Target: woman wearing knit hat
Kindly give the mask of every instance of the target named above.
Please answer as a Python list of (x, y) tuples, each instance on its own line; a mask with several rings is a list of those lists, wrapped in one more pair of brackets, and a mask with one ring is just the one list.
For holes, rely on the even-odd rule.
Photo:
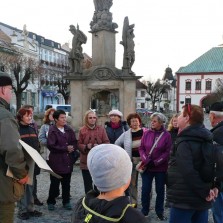
[(87, 159), (89, 151), (95, 146), (104, 143), (109, 143), (109, 140), (105, 130), (102, 126), (97, 125), (97, 118), (96, 113), (92, 110), (88, 110), (85, 114), (84, 121), (85, 125), (80, 129), (79, 134), (78, 147), (80, 151), (80, 170), (81, 168), (84, 183), (85, 193), (93, 189), (92, 179), (87, 166)]
[(105, 126), (107, 134), (111, 144), (114, 144), (115, 142), (123, 132), (127, 131), (129, 128), (126, 121), (123, 121), (121, 120), (123, 116), (122, 112), (121, 112), (118, 110), (111, 110), (108, 115), (110, 119), (110, 121), (109, 122), (105, 122)]
[(128, 188), (130, 181), (132, 169), (132, 164), (130, 158), (126, 152), (120, 147), (116, 145), (108, 144), (102, 144), (95, 147), (89, 152), (87, 160), (87, 164), (94, 183), (98, 187), (99, 192), (91, 191), (83, 198), (78, 202), (74, 210), (72, 218), (72, 223), (82, 222), (87, 219), (89, 223), (98, 223), (113, 222), (132, 223), (138, 222), (142, 223), (147, 222), (145, 218), (137, 209), (133, 208), (129, 201), (128, 197), (124, 196), (124, 191)]

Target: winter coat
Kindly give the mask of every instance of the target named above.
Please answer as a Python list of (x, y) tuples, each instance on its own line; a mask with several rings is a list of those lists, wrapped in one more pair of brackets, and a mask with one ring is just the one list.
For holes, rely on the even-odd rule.
[(174, 149), (171, 154), (168, 171), (167, 190), (167, 198), (170, 203), (173, 207), (185, 209), (205, 210), (211, 207), (211, 202), (207, 202), (205, 199), (209, 194), (211, 187), (211, 183), (205, 183), (201, 178), (199, 171), (203, 165), (202, 160), (202, 143), (198, 141), (183, 141), (178, 144), (178, 140), (183, 137), (193, 137), (208, 141), (212, 139), (212, 135), (210, 131), (206, 129), (203, 125), (199, 124), (197, 125), (192, 125), (184, 129), (179, 133), (175, 143)]
[[(213, 134), (213, 140), (218, 144), (222, 146), (223, 144), (223, 139), (222, 135), (223, 131), (223, 121), (220, 122), (214, 127), (210, 130)], [(215, 186), (217, 186), (219, 190), (219, 191), (223, 192), (223, 184), (222, 180), (218, 179), (216, 179), (217, 181), (215, 184)], [(221, 164), (217, 165), (217, 171), (220, 171), (218, 172), (222, 173), (222, 170), (223, 166), (221, 165), (222, 163), (221, 161)], [(223, 156), (218, 156), (220, 160), (222, 160), (221, 157)], [(219, 175), (223, 176), (222, 175), (222, 174)]]
[[(149, 169), (150, 172), (165, 172), (167, 171), (169, 156), (171, 148), (172, 142), (170, 134), (162, 127), (161, 130), (157, 131), (150, 129), (144, 133), (144, 134), (141, 141), (141, 145), (139, 148), (140, 157), (144, 164), (148, 164), (151, 161), (153, 161), (155, 166), (150, 168)], [(160, 135), (163, 131), (164, 132), (162, 136), (157, 144), (150, 157), (148, 157), (148, 155), (155, 141)]]
[(69, 145), (73, 145), (74, 149), (77, 149), (77, 142), (76, 137), (74, 132), (69, 126), (65, 125), (64, 128), (65, 133), (61, 132), (57, 127), (56, 125), (51, 125), (49, 131), (47, 141), (47, 146), (50, 151), (49, 160), (49, 165), (55, 173), (60, 174), (67, 174), (72, 172), (73, 170), (73, 164), (74, 162), (72, 153), (68, 153), (67, 146)]
[(109, 140), (105, 130), (102, 126), (94, 126), (96, 127), (92, 129), (87, 126), (84, 126), (80, 129), (79, 134), (78, 147), (80, 151), (80, 168), (85, 170), (88, 169), (87, 166), (87, 156), (90, 150), (86, 149), (86, 145), (90, 143), (92, 143), (92, 145), (97, 144), (108, 144), (109, 142)]
[(47, 140), (49, 129), (51, 125), (49, 124), (43, 124), (40, 129), (38, 139), (39, 137), (39, 141), (42, 149), (41, 150), (41, 155), (45, 160), (49, 160), (49, 156), (50, 152), (48, 148), (47, 147)]
[(126, 121), (122, 121), (119, 123), (121, 123), (120, 127), (116, 129), (115, 129), (111, 127), (111, 122), (105, 122), (105, 127), (109, 140), (111, 144), (114, 144), (115, 142), (123, 132), (127, 131), (129, 128)]
[(43, 124), (40, 129), (38, 139), (39, 137), (39, 141), (42, 146), (46, 146), (47, 144), (47, 138), (50, 126), (49, 124)]
[[(27, 175), (27, 171), (26, 162), (24, 158), (24, 154), (21, 146), (19, 142), (20, 137), (18, 129), (18, 125), (12, 114), (8, 111), (9, 105), (6, 101), (0, 98), (0, 203), (13, 203), (21, 198), (24, 190), (24, 186), (20, 184), (16, 181), (11, 178), (6, 176), (6, 171), (8, 166), (16, 179), (22, 179)], [(15, 186), (22, 194), (16, 194)]]
[[(128, 197), (124, 196), (119, 197), (113, 200), (109, 201), (102, 199), (98, 199), (97, 197), (99, 194), (93, 191), (90, 191), (83, 200), (83, 198), (78, 201), (73, 212), (72, 219), (71, 223), (82, 223), (86, 217), (87, 216), (89, 216), (89, 219), (92, 213), (92, 217), (89, 223), (107, 223), (111, 222), (128, 223), (143, 223), (147, 222), (145, 217), (144, 217), (140, 211), (134, 208), (129, 204), (129, 200)], [(90, 211), (93, 211), (102, 216), (103, 217), (97, 216)], [(119, 219), (120, 217), (120, 221), (114, 221), (114, 219)], [(83, 202), (86, 208), (82, 205), (82, 200)], [(86, 210), (87, 207), (90, 210)], [(107, 219), (110, 218), (111, 220)]]
[[(19, 124), (19, 129), (21, 140), (23, 141), (33, 148), (37, 151), (40, 152), (40, 148), (37, 134), (35, 129), (29, 125), (24, 125), (20, 123)], [(36, 175), (40, 174), (40, 168), (35, 164), (34, 174)]]
[(178, 130), (180, 129), (176, 128), (172, 128), (169, 132), (171, 136), (172, 142), (172, 144), (174, 144), (178, 134)]
[[(124, 148), (132, 160), (132, 130), (130, 127), (130, 129), (126, 131), (123, 133), (122, 134), (115, 142), (115, 144), (120, 146)], [(147, 129), (145, 128), (143, 128), (143, 135)]]

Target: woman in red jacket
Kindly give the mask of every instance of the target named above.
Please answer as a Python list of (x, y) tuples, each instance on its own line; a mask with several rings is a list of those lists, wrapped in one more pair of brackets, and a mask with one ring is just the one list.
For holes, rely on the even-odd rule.
[(92, 184), (92, 179), (89, 171), (87, 165), (87, 157), (90, 150), (96, 145), (109, 143), (109, 141), (105, 128), (96, 124), (97, 120), (97, 117), (95, 112), (91, 110), (88, 110), (85, 114), (84, 120), (85, 124), (81, 129), (80, 128), (79, 135), (78, 146), (81, 153), (80, 154), (80, 169), (82, 170), (82, 174), (84, 182), (85, 192), (86, 193), (92, 189), (93, 189)]

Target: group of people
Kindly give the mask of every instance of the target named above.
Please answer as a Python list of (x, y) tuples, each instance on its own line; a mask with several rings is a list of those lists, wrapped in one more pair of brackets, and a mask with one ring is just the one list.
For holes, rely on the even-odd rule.
[[(169, 223), (208, 223), (208, 210), (212, 207), (214, 223), (223, 223), (223, 195), (220, 180), (205, 182), (200, 172), (205, 164), (202, 159), (202, 144), (213, 140), (218, 144), (223, 144), (222, 138), (223, 118), (223, 104), (219, 102), (212, 104), (209, 116), (213, 128), (210, 132), (203, 126), (204, 116), (203, 110), (200, 106), (188, 104), (184, 105), (181, 113), (172, 117), (166, 130), (167, 119), (162, 113), (156, 112), (150, 116), (150, 128), (143, 128), (140, 116), (136, 113), (132, 113), (127, 116), (127, 121), (123, 121), (123, 114), (118, 110), (111, 110), (108, 115), (110, 119), (104, 126), (97, 125), (97, 114), (92, 110), (86, 111), (84, 118), (84, 126), (80, 128), (77, 140), (73, 127), (67, 124), (67, 117), (64, 111), (51, 108), (45, 112), (43, 123), (39, 131), (33, 121), (33, 106), (24, 106), (18, 110), (16, 121), (8, 109), (12, 91), (12, 80), (6, 73), (0, 73), (0, 202), (0, 223), (13, 222), (15, 203), (18, 202), (18, 217), (23, 220), (43, 215), (35, 209), (33, 204), (42, 205), (37, 196), (37, 182), (36, 177), (41, 171), (33, 162), (33, 185), (27, 184), (29, 167), (26, 162), (30, 159), (19, 143), (20, 138), (40, 153), (54, 172), (63, 177), (59, 179), (54, 176), (50, 175), (50, 185), (47, 203), (49, 212), (55, 210), (56, 199), (61, 193), (63, 207), (67, 210), (73, 210), (72, 223), (83, 222), (145, 222), (150, 210), (150, 202), (153, 195), (152, 191), (153, 179), (155, 179), (155, 189), (156, 195), (155, 210), (158, 220), (167, 220), (164, 211), (164, 204), (165, 198), (170, 211)], [(70, 198), (71, 177), (75, 160), (75, 153), (78, 149), (80, 153), (80, 167), (84, 183), (85, 196), (78, 201), (75, 207), (71, 207)], [(141, 200), (142, 211), (137, 209), (138, 203), (138, 191), (139, 163), (142, 181)], [(13, 173), (13, 178), (7, 176), (8, 169)], [(194, 139), (199, 138), (202, 142)]]

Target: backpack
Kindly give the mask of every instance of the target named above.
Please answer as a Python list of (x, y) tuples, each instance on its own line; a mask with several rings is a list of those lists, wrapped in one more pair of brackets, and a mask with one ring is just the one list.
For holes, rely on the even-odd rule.
[(190, 137), (178, 137), (175, 143), (178, 144), (181, 142), (186, 141), (190, 141), (201, 142), (202, 160), (202, 165), (200, 169), (199, 168), (199, 173), (203, 181), (208, 183), (212, 182), (215, 183), (217, 179), (219, 181), (223, 181), (223, 145), (220, 145), (213, 141), (207, 141), (200, 138)]
[(124, 217), (126, 212), (129, 207), (133, 207), (135, 205), (130, 204), (126, 204), (128, 205), (123, 209), (122, 214), (119, 218), (113, 218), (107, 217), (96, 212), (88, 207), (85, 203), (85, 197), (83, 198), (81, 198), (77, 203), (74, 209), (71, 222), (74, 223), (102, 223), (117, 222), (122, 222), (122, 220)]

